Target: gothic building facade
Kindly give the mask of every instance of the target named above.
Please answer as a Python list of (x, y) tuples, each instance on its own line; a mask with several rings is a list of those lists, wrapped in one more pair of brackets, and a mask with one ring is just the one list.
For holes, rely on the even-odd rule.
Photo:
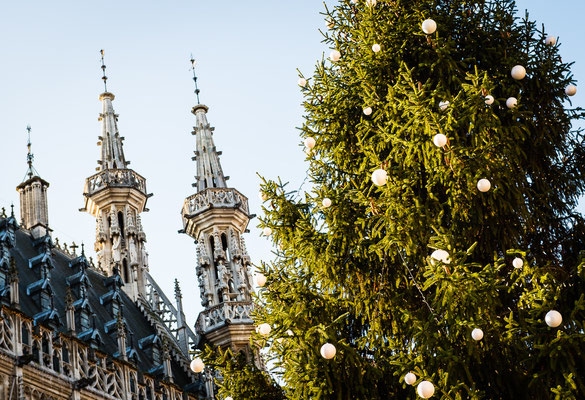
[(48, 192), (49, 184), (33, 169), (30, 139), (29, 144), (27, 179), (16, 187), (20, 197), (20, 221), (13, 210), (0, 212), (0, 400), (100, 400), (107, 399), (138, 400), (196, 400), (214, 398), (213, 371), (194, 372), (189, 369), (195, 351), (207, 344), (232, 349), (252, 357), (249, 338), (253, 329), (251, 264), (243, 238), (250, 218), (247, 199), (241, 192), (227, 186), (213, 138), (213, 129), (207, 121), (207, 106), (198, 103), (192, 110), (195, 117), (194, 135), (196, 140), (194, 159), (197, 163), (196, 192), (185, 200), (182, 209), (184, 232), (195, 239), (196, 268), (203, 308), (192, 331), (187, 324), (179, 284), (175, 281), (174, 301), (167, 297), (150, 274), (145, 231), (140, 217), (151, 194), (146, 190), (146, 179), (128, 167), (113, 105), (115, 96), (107, 90), (98, 97), (102, 103), (100, 144), (101, 154), (96, 173), (86, 179), (83, 195), (85, 203), (82, 209), (96, 219), (95, 261), (76, 245), (66, 246), (53, 237), (49, 222)]

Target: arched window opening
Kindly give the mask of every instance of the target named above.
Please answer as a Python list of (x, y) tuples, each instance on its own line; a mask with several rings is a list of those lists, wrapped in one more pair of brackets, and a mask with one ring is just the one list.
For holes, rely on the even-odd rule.
[(118, 213), (118, 222), (120, 229), (121, 235), (124, 236), (124, 231), (125, 233), (124, 226), (124, 216), (122, 212), (120, 210)]
[(222, 233), (221, 235), (222, 247), (224, 251), (226, 254), (228, 262), (231, 261), (231, 255), (230, 250), (228, 244), (227, 238), (225, 233)]
[(127, 261), (124, 257), (123, 262), (123, 276), (122, 276), (124, 283), (129, 283), (130, 281), (130, 274)]

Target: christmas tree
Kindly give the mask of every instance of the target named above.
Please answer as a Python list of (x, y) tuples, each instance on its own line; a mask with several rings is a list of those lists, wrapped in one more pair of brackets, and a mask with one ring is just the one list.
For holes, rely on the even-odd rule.
[[(519, 18), (513, 0), (343, 0), (325, 13), (329, 29), (323, 33), (332, 55), (318, 63), (314, 75), (298, 80), (305, 97), (305, 122), (302, 128), (312, 186), (310, 193), (291, 192), (279, 181), (266, 180), (260, 189), (266, 201), (261, 226), (275, 244), (277, 259), (259, 268), (267, 280), (258, 297), (257, 323), (270, 325), (255, 337), (257, 345), (266, 346), (273, 370), (289, 399), (414, 399), (419, 397), (449, 399), (585, 399), (585, 220), (574, 210), (585, 186), (585, 149), (582, 132), (574, 126), (585, 114), (568, 100), (576, 91), (569, 64), (561, 59), (558, 42), (527, 17)], [(262, 372), (253, 369), (245, 376), (231, 374), (225, 360), (217, 362), (207, 357), (224, 375), (221, 393), (237, 400), (241, 383)], [(271, 391), (275, 384), (264, 380)]]

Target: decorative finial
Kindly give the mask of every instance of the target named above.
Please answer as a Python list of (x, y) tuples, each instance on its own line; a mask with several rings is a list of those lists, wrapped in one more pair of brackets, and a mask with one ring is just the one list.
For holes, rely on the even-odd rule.
[(85, 256), (84, 247), (84, 241), (83, 243), (82, 241), (81, 246), (82, 251), (81, 249), (81, 255), (84, 256)]
[(27, 150), (28, 148), (27, 155), (27, 159), (28, 169), (27, 173), (28, 179), (32, 178), (35, 174), (39, 175), (38, 174), (34, 168), (33, 165), (34, 158), (34, 154), (32, 153), (31, 132), (31, 126), (27, 124)]
[(11, 203), (11, 217), (13, 218), (15, 217), (14, 210), (14, 203)]
[(195, 85), (195, 89), (194, 93), (196, 94), (197, 102), (198, 106), (200, 103), (199, 95), (200, 91), (199, 88), (198, 90), (196, 71), (195, 73), (195, 67), (197, 63), (193, 57), (192, 53), (190, 61), (192, 66), (191, 68), (193, 72), (193, 80)]
[(106, 66), (104, 60), (104, 50), (102, 49), (100, 50), (101, 58), (101, 68), (103, 72), (103, 76), (102, 79), (104, 83), (105, 92), (107, 92), (107, 79), (108, 79), (106, 75)]
[(175, 297), (178, 298), (182, 298), (182, 295), (178, 279), (175, 279), (174, 283), (175, 285)]

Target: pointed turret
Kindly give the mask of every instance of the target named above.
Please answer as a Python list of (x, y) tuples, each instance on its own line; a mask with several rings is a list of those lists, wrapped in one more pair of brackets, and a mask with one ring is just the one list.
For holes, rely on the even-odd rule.
[(98, 268), (104, 270), (109, 277), (116, 266), (120, 270), (124, 284), (124, 290), (136, 301), (140, 295), (145, 296), (146, 292), (144, 273), (148, 266), (145, 244), (146, 240), (140, 221), (140, 212), (147, 211), (146, 204), (149, 195), (146, 190), (146, 180), (134, 171), (127, 168), (129, 162), (125, 159), (123, 147), (123, 138), (119, 133), (117, 125), (117, 117), (112, 104), (115, 96), (107, 90), (107, 79), (102, 49), (101, 56), (105, 92), (99, 96), (102, 106), (102, 112), (99, 119), (101, 123), (101, 133), (98, 144), (101, 149), (101, 157), (98, 161), (98, 173), (86, 179), (84, 191), (85, 206), (82, 210), (88, 212), (96, 218), (96, 247)]
[(42, 237), (51, 232), (48, 223), (48, 211), (47, 190), (50, 184), (41, 178), (33, 165), (34, 156), (32, 152), (32, 147), (30, 137), (31, 127), (27, 125), (28, 141), (27, 146), (28, 150), (27, 157), (28, 170), (22, 183), (16, 188), (20, 195), (20, 210), (22, 223), (22, 227), (29, 230), (34, 239)]
[[(254, 328), (251, 315), (252, 307), (252, 283), (249, 277), (249, 261), (241, 235), (245, 232), (250, 219), (247, 198), (235, 189), (227, 187), (219, 158), (220, 153), (216, 149), (212, 136), (214, 131), (207, 119), (208, 107), (199, 103), (199, 91), (196, 85), (196, 91), (198, 104), (191, 110), (196, 119), (193, 134), (196, 138), (195, 159), (197, 163), (196, 193), (185, 200), (182, 212), (184, 232), (195, 239), (197, 243), (197, 272), (204, 311), (199, 315), (196, 326), (198, 333), (203, 336), (200, 346), (207, 342), (224, 348), (229, 347), (236, 352), (242, 351), (251, 357), (252, 352), (248, 341)], [(197, 79), (194, 73), (195, 84)]]

